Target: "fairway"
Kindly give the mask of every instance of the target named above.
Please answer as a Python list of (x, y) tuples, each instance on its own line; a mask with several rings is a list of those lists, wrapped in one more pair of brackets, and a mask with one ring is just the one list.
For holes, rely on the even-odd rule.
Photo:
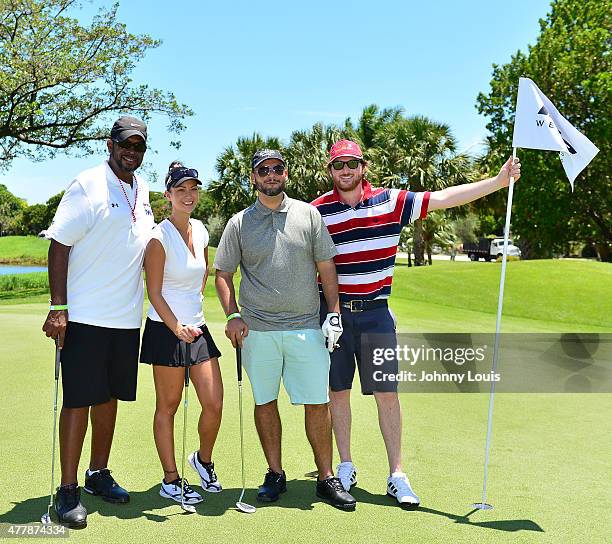
[(39, 238), (35, 236), (4, 236), (0, 238), (0, 263), (8, 264), (13, 263), (37, 265), (46, 265), (49, 245), (49, 241), (43, 238)]
[[(496, 396), (488, 494), (495, 510), (474, 512), (470, 505), (481, 499), (488, 394), (400, 394), (404, 412), (403, 463), (423, 506), (413, 512), (401, 510), (385, 494), (387, 463), (373, 399), (353, 394), (353, 456), (358, 469), (357, 512), (340, 512), (316, 499), (313, 479), (304, 475), (316, 468), (304, 433), (303, 408), (290, 406), (284, 392), (279, 402), (283, 421), (283, 458), (289, 489), (278, 502), (263, 507), (255, 501), (256, 488), (262, 481), (266, 466), (252, 421), (252, 398), (248, 381), (244, 389), (247, 489), (244, 500), (259, 507), (256, 515), (239, 514), (233, 505), (240, 495), (240, 462), (237, 391), (233, 350), (223, 334), (223, 316), (210, 281), (206, 291), (205, 312), (209, 327), (223, 354), (221, 361), (225, 390), (224, 416), (214, 458), (224, 492), (207, 495), (194, 516), (183, 515), (179, 506), (157, 496), (161, 472), (152, 437), (154, 393), (150, 367), (141, 366), (137, 402), (121, 404), (110, 466), (119, 483), (131, 491), (131, 504), (114, 506), (86, 494), (82, 499), (90, 514), (87, 530), (70, 532), (72, 542), (223, 542), (231, 539), (243, 542), (335, 542), (536, 543), (609, 542), (612, 526), (610, 514), (612, 459), (609, 435), (612, 394), (501, 394)], [(34, 297), (0, 301), (1, 336), (0, 357), (3, 367), (0, 446), (3, 453), (3, 483), (0, 498), (0, 522), (23, 523), (40, 520), (48, 500), (53, 381), (53, 348), (40, 330), (46, 311), (46, 295)], [(503, 332), (612, 332), (612, 264), (584, 261), (529, 261), (508, 263)], [(396, 268), (391, 307), (397, 316), (401, 332), (494, 332), (500, 265), (496, 263), (436, 262), (432, 268)], [(195, 449), (198, 406), (195, 398), (190, 400), (189, 450)], [(79, 474), (81, 484), (90, 450), (87, 436)], [(177, 414), (176, 437), (180, 436), (182, 418)], [(196, 484), (196, 474), (188, 467), (187, 478)]]

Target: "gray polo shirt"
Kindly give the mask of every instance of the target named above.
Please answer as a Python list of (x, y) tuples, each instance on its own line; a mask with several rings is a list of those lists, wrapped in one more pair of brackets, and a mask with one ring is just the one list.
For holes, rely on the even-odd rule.
[(337, 251), (318, 210), (309, 204), (285, 196), (279, 208), (272, 211), (257, 200), (254, 204), (232, 217), (226, 226), (219, 244), (214, 263), (215, 269), (234, 273), (240, 264), (241, 274), (239, 301), (242, 317), (250, 328), (258, 331), (312, 329), (319, 328), (319, 294), (317, 284), (317, 271), (315, 263), (332, 259)]

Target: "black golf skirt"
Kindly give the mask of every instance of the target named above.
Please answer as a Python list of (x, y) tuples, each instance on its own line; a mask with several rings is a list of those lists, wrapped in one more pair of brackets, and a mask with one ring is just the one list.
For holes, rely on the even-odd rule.
[[(185, 356), (184, 345), (168, 327), (162, 322), (158, 322), (147, 318), (143, 335), (140, 357), (140, 363), (174, 367), (180, 367), (185, 366)], [(221, 353), (217, 347), (206, 325), (202, 325), (199, 329), (203, 332), (191, 344), (191, 365), (198, 364), (215, 357), (220, 357)]]

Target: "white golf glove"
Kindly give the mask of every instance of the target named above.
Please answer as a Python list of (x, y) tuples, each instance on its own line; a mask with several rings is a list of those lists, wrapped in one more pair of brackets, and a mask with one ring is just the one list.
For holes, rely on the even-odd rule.
[(329, 352), (333, 352), (334, 348), (338, 347), (337, 343), (343, 331), (342, 323), (340, 313), (328, 313), (325, 321), (322, 326), (322, 330), (323, 334), (326, 339), (326, 346)]

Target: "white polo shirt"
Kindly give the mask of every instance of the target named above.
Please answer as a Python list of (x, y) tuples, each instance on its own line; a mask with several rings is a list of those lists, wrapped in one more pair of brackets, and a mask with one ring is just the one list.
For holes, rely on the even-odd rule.
[(101, 165), (80, 173), (66, 189), (46, 237), (67, 246), (71, 246), (68, 265), (67, 292), (68, 315), (70, 321), (110, 328), (128, 329), (141, 327), (144, 291), (142, 273), (144, 251), (154, 226), (154, 218), (149, 202), (149, 189), (147, 183), (136, 176), (132, 187), (119, 180), (105, 160)]

